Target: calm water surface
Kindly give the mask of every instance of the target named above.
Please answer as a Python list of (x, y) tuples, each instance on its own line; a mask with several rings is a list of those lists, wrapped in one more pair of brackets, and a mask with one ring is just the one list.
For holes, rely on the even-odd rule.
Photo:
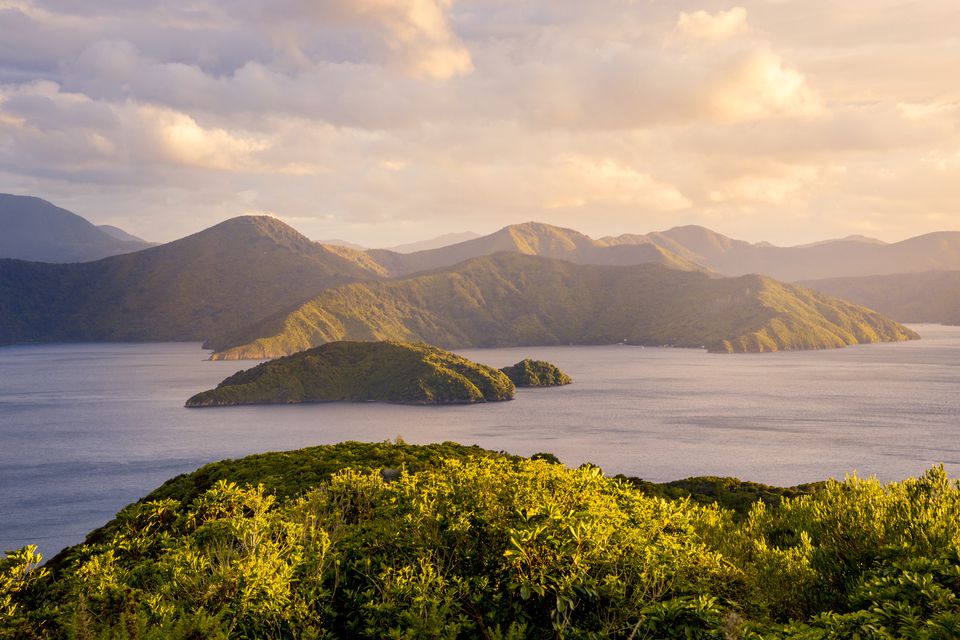
[(615, 346), (490, 349), (461, 351), (467, 357), (499, 367), (529, 356), (549, 360), (571, 374), (576, 383), (565, 388), (519, 391), (514, 402), (472, 406), (416, 407), (370, 404), (337, 404), (196, 409), (183, 409), (184, 400), (250, 363), (210, 362), (195, 343), (47, 345), (0, 348), (0, 551), (36, 542), (47, 557), (111, 518), (116, 511), (173, 476), (217, 459), (347, 440), (380, 441), (400, 436), (412, 444), (450, 440), (518, 453), (553, 452), (571, 466), (590, 460), (611, 474), (620, 472), (659, 481), (698, 475), (727, 475), (784, 486), (854, 472), (890, 480), (916, 474), (942, 461), (954, 476), (960, 471), (960, 327), (920, 326), (920, 342), (862, 346), (832, 351), (726, 356), (691, 350)]

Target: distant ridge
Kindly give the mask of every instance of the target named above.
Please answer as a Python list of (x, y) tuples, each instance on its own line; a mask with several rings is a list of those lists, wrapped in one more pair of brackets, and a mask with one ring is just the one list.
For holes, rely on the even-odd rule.
[(380, 268), (362, 252), (316, 244), (280, 221), (266, 216), (245, 216), (229, 220), (180, 240), (133, 253), (80, 264), (47, 264), (0, 259), (0, 343), (43, 341), (123, 341), (206, 340), (209, 336), (240, 327), (290, 309), (329, 286), (381, 277)]
[(115, 238), (122, 241), (142, 243), (147, 246), (155, 246), (159, 243), (152, 243), (127, 232), (120, 228), (112, 225), (104, 225), (97, 225), (97, 228), (105, 232)]
[(6, 194), (0, 194), (0, 257), (42, 262), (64, 263), (93, 261), (106, 257), (145, 249), (153, 245), (114, 227), (107, 229), (97, 227), (82, 217), (37, 197)]
[(430, 239), (384, 248), (397, 253), (411, 253), (419, 251), (436, 249), (482, 237), (478, 234), (470, 231), (464, 232), (444, 234)]
[(489, 255), (502, 251), (560, 259), (580, 264), (615, 265), (628, 265), (654, 262), (682, 270), (703, 270), (700, 266), (668, 250), (649, 242), (616, 243), (605, 240), (598, 241), (574, 230), (535, 222), (507, 226), (489, 235), (435, 249), (404, 254), (383, 250), (372, 250), (367, 253), (387, 268), (394, 275), (404, 275), (451, 266), (467, 259)]
[(917, 338), (915, 333), (869, 309), (760, 276), (715, 279), (701, 272), (680, 271), (655, 264), (624, 266), (581, 265), (542, 257), (503, 252), (470, 260), (455, 267), (398, 280), (353, 284), (329, 289), (287, 315), (212, 341), (215, 359), (257, 359), (278, 357), (337, 340), (395, 340), (430, 343), (446, 348), (619, 343), (656, 346), (705, 347), (714, 352), (743, 352), (842, 347), (849, 344)]
[(804, 285), (829, 294), (842, 297), (877, 310), (901, 322), (934, 323), (960, 325), (960, 271), (929, 271), (924, 272), (840, 278), (806, 281)]
[(730, 276), (759, 273), (790, 282), (837, 277), (876, 275), (937, 270), (960, 270), (960, 232), (945, 231), (932, 233), (889, 244), (877, 240), (856, 236), (792, 247), (779, 247), (764, 243), (753, 244), (732, 239), (702, 227), (686, 226), (645, 235), (647, 239), (685, 259)]

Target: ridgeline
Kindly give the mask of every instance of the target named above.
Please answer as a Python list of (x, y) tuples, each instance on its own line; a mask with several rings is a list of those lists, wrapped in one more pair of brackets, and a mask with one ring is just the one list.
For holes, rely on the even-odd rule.
[(428, 343), (450, 348), (622, 343), (652, 346), (701, 347), (720, 353), (836, 348), (851, 344), (916, 339), (914, 332), (870, 309), (765, 277), (713, 278), (701, 272), (671, 269), (658, 264), (626, 266), (585, 265), (513, 253), (500, 253), (468, 261), (456, 267), (398, 280), (352, 284), (329, 289), (289, 314), (210, 341), (214, 359), (260, 359), (278, 357), (335, 340), (398, 340)]

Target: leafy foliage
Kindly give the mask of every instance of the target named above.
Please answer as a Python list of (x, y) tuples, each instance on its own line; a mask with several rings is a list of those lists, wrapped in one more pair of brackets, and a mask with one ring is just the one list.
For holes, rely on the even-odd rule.
[(190, 407), (331, 401), (377, 401), (410, 404), (435, 404), (468, 403), (509, 400), (513, 397), (514, 385), (503, 372), (429, 345), (394, 342), (332, 342), (319, 347), (268, 362), (230, 376), (214, 389), (192, 396), (185, 405)]
[(513, 365), (501, 369), (510, 379), (516, 387), (539, 387), (560, 386), (570, 384), (573, 379), (554, 365), (545, 361), (529, 359), (525, 359)]
[[(758, 500), (742, 518), (718, 505), (647, 495), (630, 482), (607, 478), (589, 464), (573, 471), (543, 456), (527, 460), (447, 443), (423, 448), (394, 443), (347, 444), (219, 463), (175, 480), (120, 513), (112, 524), (44, 569), (25, 570), (37, 562), (30, 549), (9, 555), (0, 565), (0, 595), (6, 637), (97, 638), (347, 638), (789, 638), (818, 640), (830, 638), (955, 638), (960, 627), (960, 486), (937, 467), (920, 477), (886, 485), (854, 477), (829, 482), (773, 505)], [(391, 479), (377, 465), (407, 460), (413, 464)], [(297, 464), (318, 458), (306, 478), (297, 477)], [(713, 487), (719, 499), (724, 485), (707, 479), (688, 486)], [(352, 467), (329, 473), (339, 463)]]

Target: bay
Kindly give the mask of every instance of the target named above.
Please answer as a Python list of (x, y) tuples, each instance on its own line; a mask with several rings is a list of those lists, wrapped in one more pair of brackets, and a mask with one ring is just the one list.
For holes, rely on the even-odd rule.
[(210, 362), (197, 344), (67, 344), (0, 347), (0, 551), (36, 543), (47, 557), (109, 520), (117, 510), (173, 476), (222, 458), (350, 440), (379, 441), (401, 437), (408, 443), (454, 441), (526, 455), (541, 451), (554, 453), (569, 466), (592, 461), (609, 474), (622, 473), (660, 482), (697, 475), (724, 475), (784, 486), (854, 473), (895, 481), (942, 462), (954, 477), (960, 472), (960, 327), (914, 325), (924, 339), (917, 342), (858, 346), (839, 350), (741, 355), (713, 355), (697, 350), (621, 346), (484, 349), (459, 351), (467, 357), (499, 368), (528, 356), (551, 361), (572, 375), (576, 383), (564, 388), (521, 390), (513, 402), (469, 406), (413, 407), (365, 403), (184, 409), (186, 398), (252, 363)]

